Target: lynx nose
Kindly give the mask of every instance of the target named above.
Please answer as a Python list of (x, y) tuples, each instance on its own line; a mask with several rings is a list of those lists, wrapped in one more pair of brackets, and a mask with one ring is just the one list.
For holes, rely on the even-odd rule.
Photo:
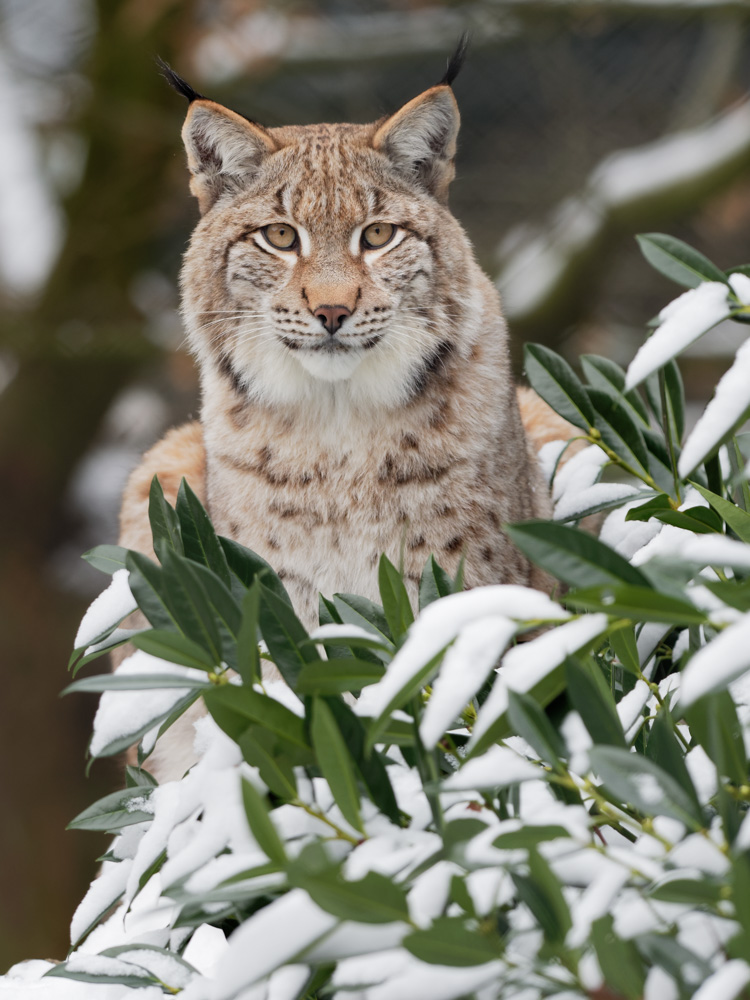
[(341, 305), (323, 305), (314, 310), (313, 315), (319, 319), (329, 334), (333, 335), (338, 331), (347, 317), (351, 315), (351, 310), (345, 306)]

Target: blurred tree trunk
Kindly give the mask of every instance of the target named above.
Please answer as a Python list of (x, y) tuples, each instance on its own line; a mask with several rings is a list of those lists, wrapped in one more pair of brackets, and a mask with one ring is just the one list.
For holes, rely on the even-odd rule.
[(114, 395), (154, 351), (143, 334), (139, 317), (129, 297), (132, 280), (174, 242), (175, 268), (180, 240), (174, 237), (175, 216), (166, 205), (180, 208), (183, 162), (175, 156), (180, 108), (153, 66), (155, 52), (171, 60), (186, 46), (188, 27), (195, 21), (192, 4), (171, 0), (97, 0), (99, 28), (90, 57), (91, 97), (79, 125), (89, 147), (84, 183), (68, 203), (68, 231), (65, 246), (41, 302), (34, 311), (0, 328), (0, 337), (20, 359), (18, 374), (0, 398), (0, 628), (3, 652), (3, 695), (0, 701), (0, 723), (3, 818), (0, 831), (0, 971), (23, 957), (64, 957), (70, 917), (94, 871), (94, 852), (104, 846), (79, 834), (64, 834), (65, 824), (99, 793), (108, 768), (94, 769), (98, 788), (84, 780), (84, 756), (93, 705), (81, 699), (57, 700), (66, 679), (65, 667), (82, 609), (80, 600), (60, 592), (45, 565), (64, 528), (63, 498), (70, 473), (91, 442)]

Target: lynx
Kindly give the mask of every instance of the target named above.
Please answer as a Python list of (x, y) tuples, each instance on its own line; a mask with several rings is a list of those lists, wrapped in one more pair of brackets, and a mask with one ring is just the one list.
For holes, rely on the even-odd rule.
[(305, 625), (316, 623), (318, 593), (353, 592), (377, 599), (377, 567), (381, 552), (403, 563), (407, 585), (415, 595), (420, 571), (430, 553), (451, 572), (464, 556), (467, 587), (501, 582), (545, 586), (546, 582), (502, 531), (504, 523), (549, 515), (549, 495), (536, 461), (536, 449), (546, 440), (569, 436), (569, 428), (529, 390), (517, 390), (511, 373), (506, 328), (497, 291), (478, 265), (466, 234), (447, 207), (460, 116), (451, 87), (464, 53), (460, 46), (443, 79), (390, 116), (370, 124), (330, 124), (266, 128), (200, 95), (165, 65), (167, 79), (189, 102), (183, 135), (191, 181), (201, 214), (185, 257), (181, 280), (183, 322), (200, 368), (202, 400), (201, 420), (173, 430), (146, 455), (126, 487), (121, 517), (121, 545), (151, 552), (146, 508), (150, 480), (155, 473), (172, 501), (183, 475), (206, 504), (218, 532), (241, 542), (266, 558), (281, 576)]

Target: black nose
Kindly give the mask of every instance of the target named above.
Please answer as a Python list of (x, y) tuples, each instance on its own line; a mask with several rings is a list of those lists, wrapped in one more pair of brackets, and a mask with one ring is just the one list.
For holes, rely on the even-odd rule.
[(313, 315), (319, 319), (330, 335), (336, 334), (342, 325), (344, 320), (351, 315), (351, 310), (342, 305), (323, 305), (315, 309)]

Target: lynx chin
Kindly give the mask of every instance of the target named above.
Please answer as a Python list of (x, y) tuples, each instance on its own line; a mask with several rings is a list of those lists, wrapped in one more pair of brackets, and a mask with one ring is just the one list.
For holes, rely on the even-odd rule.
[(193, 191), (201, 213), (181, 270), (182, 311), (190, 345), (200, 367), (202, 404), (200, 420), (172, 430), (147, 453), (127, 484), (121, 514), (121, 544), (151, 554), (147, 508), (150, 479), (156, 474), (172, 503), (183, 475), (207, 506), (217, 531), (255, 550), (278, 570), (305, 625), (317, 623), (317, 593), (351, 592), (377, 599), (377, 563), (383, 551), (397, 564), (402, 553), (407, 585), (415, 596), (421, 568), (431, 552), (447, 570), (455, 571), (463, 555), (467, 587), (502, 582), (545, 587), (546, 581), (504, 535), (503, 523), (550, 515), (550, 500), (536, 460), (536, 449), (547, 440), (569, 436), (569, 427), (529, 390), (515, 387), (508, 357), (507, 330), (496, 289), (478, 266), (467, 236), (447, 206), (460, 117), (451, 86), (463, 56), (460, 48), (442, 80), (389, 116), (370, 124), (328, 124), (266, 128), (200, 95), (165, 65), (168, 81), (190, 101), (183, 136)]

